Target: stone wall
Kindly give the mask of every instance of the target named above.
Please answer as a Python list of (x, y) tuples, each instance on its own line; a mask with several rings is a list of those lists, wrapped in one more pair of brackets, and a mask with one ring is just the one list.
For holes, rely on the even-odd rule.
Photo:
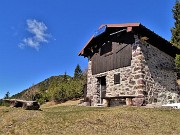
[(145, 90), (146, 99), (147, 103), (164, 104), (169, 103), (173, 103), (180, 102), (178, 85), (177, 84), (177, 75), (174, 71), (175, 67), (174, 58), (165, 53), (153, 46), (145, 42), (141, 41), (140, 44), (141, 49), (142, 51), (142, 55), (144, 56), (143, 60), (143, 64), (142, 71), (144, 78), (145, 86), (144, 90)]
[[(91, 105), (96, 105), (100, 99), (99, 96), (99, 86), (98, 77), (106, 76), (106, 96), (111, 97), (109, 96), (132, 95), (139, 95), (137, 96), (145, 95), (146, 99), (146, 103), (160, 103), (162, 104), (170, 102), (179, 102), (178, 90), (176, 83), (176, 73), (172, 70), (174, 67), (174, 61), (172, 57), (166, 54), (155, 47), (144, 42), (139, 40), (138, 36), (134, 35), (135, 42), (132, 46), (132, 55), (131, 66), (116, 69), (102, 73), (94, 75), (92, 75), (92, 71), (91, 69), (92, 63), (90, 59), (88, 60), (88, 64), (87, 87), (87, 95), (92, 101)], [(114, 74), (118, 74), (116, 73), (120, 73), (120, 84), (114, 84)], [(113, 105), (118, 105), (119, 101), (116, 100), (111, 103)]]

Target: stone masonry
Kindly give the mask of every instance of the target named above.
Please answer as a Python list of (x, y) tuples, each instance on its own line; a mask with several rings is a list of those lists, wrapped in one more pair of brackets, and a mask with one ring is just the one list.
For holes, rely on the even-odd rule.
[[(132, 46), (132, 55), (131, 66), (116, 69), (98, 74), (92, 76), (92, 71), (91, 69), (92, 63), (90, 59), (88, 61), (87, 87), (87, 95), (92, 101), (91, 105), (96, 106), (100, 97), (99, 96), (99, 86), (97, 77), (106, 76), (106, 97), (125, 95), (134, 95), (141, 96), (145, 97), (146, 104), (162, 104), (176, 102), (180, 102), (179, 91), (176, 81), (176, 74), (173, 70), (175, 66), (173, 57), (172, 57), (153, 46), (138, 38), (139, 37), (134, 34), (135, 42)], [(118, 74), (116, 73), (120, 73), (120, 84), (114, 84), (114, 74)], [(118, 100), (116, 100), (111, 103), (113, 105), (118, 105), (120, 104)], [(105, 104), (105, 102), (102, 103)]]

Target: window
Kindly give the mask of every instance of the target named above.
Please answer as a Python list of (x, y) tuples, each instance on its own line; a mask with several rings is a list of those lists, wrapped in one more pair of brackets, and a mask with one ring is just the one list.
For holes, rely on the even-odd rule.
[(120, 84), (120, 73), (116, 74), (114, 74), (114, 84)]

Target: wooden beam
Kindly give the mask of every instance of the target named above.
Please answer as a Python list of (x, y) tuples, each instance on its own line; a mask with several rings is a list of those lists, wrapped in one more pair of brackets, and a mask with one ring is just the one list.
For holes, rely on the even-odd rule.
[(127, 27), (127, 32), (131, 32), (132, 31), (132, 27)]

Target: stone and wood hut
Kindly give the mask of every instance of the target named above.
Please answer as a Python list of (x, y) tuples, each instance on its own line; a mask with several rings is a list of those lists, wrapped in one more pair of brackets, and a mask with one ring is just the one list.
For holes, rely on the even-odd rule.
[(167, 103), (180, 102), (180, 91), (176, 82), (177, 77), (177, 73), (175, 71), (175, 66), (174, 59), (176, 54), (180, 54), (180, 50), (178, 49), (169, 42), (139, 23), (130, 23), (126, 24), (108, 24), (100, 26), (98, 30), (91, 38), (87, 43), (83, 49), (79, 52), (79, 56), (83, 56), (88, 58), (87, 88), (86, 97), (90, 99), (92, 106), (102, 105), (106, 104), (105, 99), (111, 99), (109, 105), (119, 105), (123, 99), (120, 98), (134, 98), (132, 103), (136, 104), (143, 100), (143, 104), (163, 104)]

